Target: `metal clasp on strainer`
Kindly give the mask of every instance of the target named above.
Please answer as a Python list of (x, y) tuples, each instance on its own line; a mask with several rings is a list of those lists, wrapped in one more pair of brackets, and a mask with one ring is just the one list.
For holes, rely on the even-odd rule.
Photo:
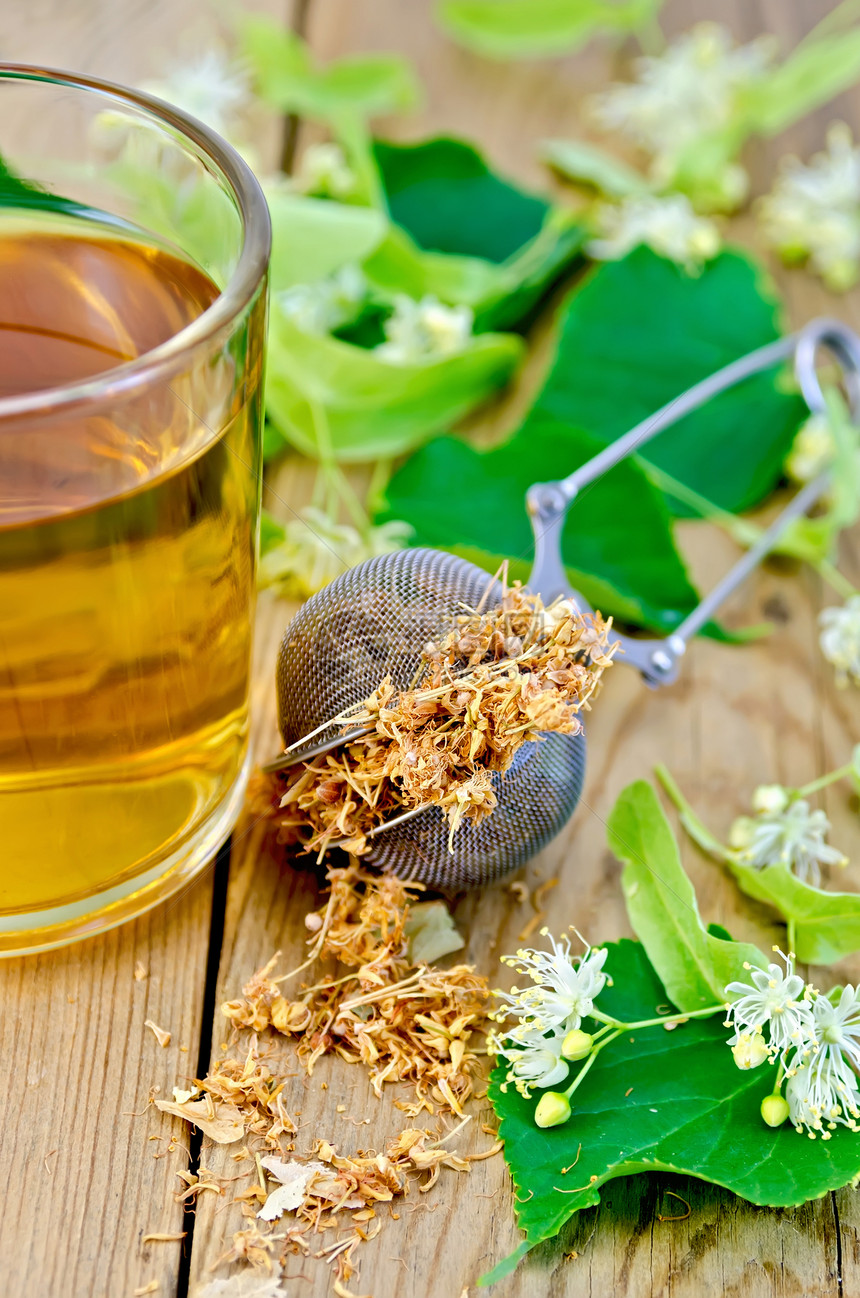
[[(636, 453), (657, 435), (720, 393), (792, 356), (799, 387), (811, 411), (822, 414), (826, 409), (816, 367), (817, 352), (822, 345), (832, 351), (840, 366), (853, 418), (860, 419), (860, 338), (838, 320), (814, 320), (799, 333), (767, 345), (734, 362), (694, 386), (624, 435), (567, 477), (556, 482), (536, 484), (529, 489), (526, 500), (535, 539), (535, 557), (528, 588), (540, 593), (545, 603), (561, 595), (572, 597), (582, 609), (591, 610), (585, 599), (571, 588), (562, 562), (561, 535), (567, 512), (583, 488), (621, 461)], [(773, 549), (780, 536), (793, 520), (805, 514), (828, 490), (830, 475), (827, 471), (801, 489), (771, 525), (669, 637), (662, 639), (639, 639), (618, 635), (624, 656), (619, 660), (635, 667), (651, 689), (674, 681), (689, 640), (711, 619), (717, 610)]]

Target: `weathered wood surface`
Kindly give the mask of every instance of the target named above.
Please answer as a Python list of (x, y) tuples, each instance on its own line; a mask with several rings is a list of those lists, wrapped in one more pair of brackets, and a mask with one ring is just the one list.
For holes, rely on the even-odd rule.
[[(168, 1088), (188, 1070), (180, 1043), (195, 1057), (203, 1007), (212, 884), (205, 880), (191, 894), (123, 931), (58, 954), (1, 965), (6, 1113), (0, 1140), (0, 1176), (7, 1189), (0, 1241), (9, 1298), (117, 1298), (158, 1278), (160, 1294), (192, 1297), (243, 1221), (227, 1198), (200, 1197), (186, 1273), (176, 1244), (138, 1248), (141, 1232), (178, 1229), (180, 1214), (170, 1195), (183, 1151), (154, 1160), (167, 1145), (147, 1138), (182, 1131), (153, 1112), (134, 1120), (121, 1111), (143, 1108), (150, 1083)], [(547, 901), (548, 919), (558, 929), (572, 922), (596, 940), (628, 932), (615, 863), (605, 846), (604, 821), (622, 785), (665, 761), (714, 830), (725, 830), (753, 786), (765, 779), (799, 784), (842, 761), (858, 734), (857, 695), (837, 692), (817, 650), (816, 612), (831, 599), (814, 578), (783, 565), (761, 572), (734, 601), (728, 615), (739, 625), (771, 618), (780, 624), (773, 638), (742, 650), (701, 641), (692, 648), (677, 686), (653, 695), (623, 668), (610, 678), (589, 726), (589, 766), (583, 804), (566, 832), (522, 874), (528, 884), (559, 878)], [(700, 1298), (860, 1294), (857, 1197), (849, 1189), (797, 1210), (763, 1211), (687, 1178), (654, 1175), (608, 1184), (599, 1207), (580, 1214), (557, 1242), (543, 1246), (492, 1292), (502, 1298), (598, 1294)], [(508, 66), (481, 61), (455, 48), (432, 26), (430, 0), (310, 0), (306, 31), (319, 58), (368, 49), (396, 49), (413, 56), (427, 89), (425, 106), (408, 121), (390, 123), (390, 134), (406, 138), (444, 129), (478, 139), (499, 167), (528, 184), (542, 183), (533, 143), (545, 135), (575, 132), (581, 95), (604, 81), (614, 62), (594, 52), (555, 62)], [(468, 1178), (451, 1172), (427, 1199), (416, 1200), (367, 1247), (351, 1289), (378, 1298), (456, 1298), (517, 1242), (510, 1190), (501, 1158), (475, 1164)], [(4, 54), (74, 64), (121, 80), (153, 75), (185, 23), (206, 12), (200, 1), (13, 2), (13, 16), (4, 13)], [(201, 1025), (214, 1061), (226, 1036), (216, 1004), (237, 992), (250, 973), (280, 947), (287, 969), (302, 958), (305, 912), (317, 899), (311, 877), (271, 860), (248, 857), (246, 841), (237, 845), (228, 885), (212, 1022)], [(325, 1135), (345, 1152), (382, 1145), (405, 1124), (390, 1095), (376, 1102), (360, 1069), (324, 1060), (309, 1083), (298, 1071), (285, 1097), (290, 1112), (301, 1112), (298, 1151)], [(718, 16), (742, 39), (770, 29), (791, 44), (833, 5), (799, 0), (675, 0), (666, 7), (666, 28), (677, 32), (695, 19)], [(462, 901), (456, 914), (476, 965), (492, 974), (498, 954), (513, 945), (530, 912), (502, 885)], [(732, 883), (684, 845), (704, 915), (764, 944), (782, 935), (763, 910), (740, 904)], [(272, 662), (289, 608), (268, 597), (260, 603), (256, 699), (256, 750), (269, 752), (275, 739)], [(778, 155), (820, 147), (824, 123), (839, 115), (857, 124), (860, 92), (753, 154), (754, 185), (766, 189)], [(776, 273), (795, 324), (825, 310), (860, 324), (860, 295), (834, 302), (807, 275)], [(727, 539), (697, 525), (684, 527), (684, 540), (696, 580), (706, 586), (724, 571), (735, 554)], [(273, 484), (270, 504), (285, 514), (307, 500), (307, 471), (288, 461)], [(290, 1260), (286, 1290), (311, 1296), (330, 1292), (330, 1274), (321, 1262)], [(823, 799), (839, 845), (857, 842), (856, 820), (843, 792), (831, 789)], [(539, 379), (538, 358), (509, 402), (483, 421), (484, 432), (503, 429)], [(171, 1046), (163, 1052), (141, 1025), (148, 1016), (173, 1030)], [(860, 580), (857, 538), (846, 540), (841, 567)], [(479, 1118), (457, 1143), (464, 1152), (485, 1146)], [(151, 973), (148, 982), (135, 983), (131, 972), (138, 957)], [(684, 1211), (669, 1191), (690, 1201), (689, 1218), (660, 1221)], [(224, 1151), (206, 1149), (205, 1162), (217, 1170)], [(845, 884), (860, 888), (860, 868), (854, 866)], [(857, 978), (857, 965), (838, 972)]]

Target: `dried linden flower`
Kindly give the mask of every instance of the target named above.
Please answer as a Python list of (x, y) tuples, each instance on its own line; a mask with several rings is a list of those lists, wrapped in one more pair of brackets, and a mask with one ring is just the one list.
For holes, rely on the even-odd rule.
[(398, 693), (387, 676), (364, 702), (330, 719), (332, 724), (366, 728), (366, 733), (321, 756), (296, 765), (272, 781), (266, 814), (275, 816), (283, 842), (297, 842), (320, 858), (335, 844), (358, 856), (370, 851), (369, 831), (409, 809), (437, 805), (445, 812), (452, 837), (466, 818), (477, 826), (497, 806), (492, 774), (507, 771), (523, 744), (547, 732), (575, 734), (581, 730), (580, 712), (589, 706), (616, 647), (610, 643), (610, 624), (597, 615), (582, 615), (569, 609), (560, 619), (546, 617), (542, 601), (515, 584), (491, 610), (460, 614), (449, 633), (423, 650), (420, 676), (413, 688)]

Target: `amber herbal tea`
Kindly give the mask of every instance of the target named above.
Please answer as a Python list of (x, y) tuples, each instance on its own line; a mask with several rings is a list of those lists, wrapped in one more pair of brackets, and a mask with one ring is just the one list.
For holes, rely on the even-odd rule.
[[(226, 349), (144, 387), (125, 390), (119, 376), (107, 400), (0, 426), (0, 839), (4, 848), (0, 877), (0, 949), (15, 942), (14, 930), (51, 926), (111, 905), (210, 851), (223, 838), (241, 797), (247, 746), (247, 704), (258, 487), (258, 358)], [(93, 380), (165, 343), (202, 314), (220, 293), (210, 278), (177, 251), (118, 223), (7, 210), (0, 217), (0, 400)]]

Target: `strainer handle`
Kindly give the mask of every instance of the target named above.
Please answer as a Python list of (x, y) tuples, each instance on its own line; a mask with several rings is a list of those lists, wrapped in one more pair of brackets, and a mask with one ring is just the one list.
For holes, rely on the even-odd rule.
[[(803, 330), (753, 351), (698, 383), (622, 436), (563, 480), (532, 485), (525, 498), (535, 538), (535, 559), (528, 585), (548, 603), (558, 596), (572, 594), (562, 560), (561, 535), (567, 512), (583, 488), (693, 410), (747, 378), (792, 357), (799, 386), (811, 412), (824, 413), (826, 406), (816, 369), (816, 353), (822, 345), (831, 350), (841, 367), (853, 419), (860, 422), (860, 337), (839, 321), (823, 318), (812, 321)], [(620, 636), (625, 661), (639, 670), (649, 687), (674, 682), (688, 640), (706, 624), (724, 601), (765, 558), (790, 523), (807, 512), (826, 491), (830, 483), (829, 471), (802, 488), (766, 531), (667, 639), (636, 640)], [(578, 604), (587, 608), (587, 603), (573, 591)]]

